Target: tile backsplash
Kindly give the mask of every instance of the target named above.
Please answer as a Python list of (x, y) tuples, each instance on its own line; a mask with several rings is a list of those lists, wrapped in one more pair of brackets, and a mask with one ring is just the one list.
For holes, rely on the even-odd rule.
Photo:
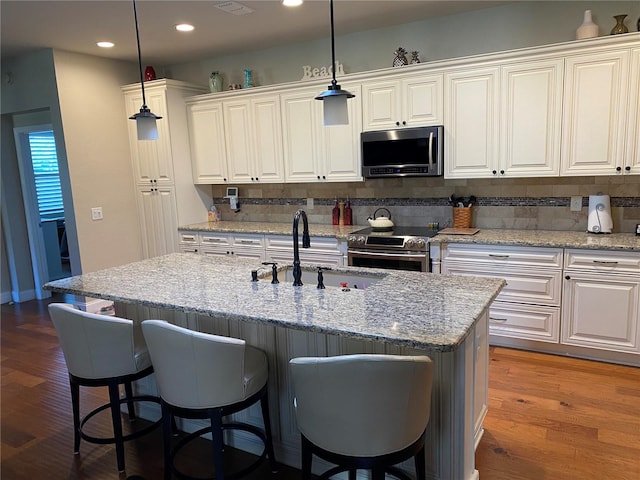
[[(374, 179), (363, 182), (344, 183), (239, 185), (240, 211), (236, 213), (229, 209), (228, 199), (224, 199), (226, 186), (212, 185), (213, 203), (221, 210), (222, 220), (246, 221), (290, 222), (296, 210), (305, 209), (311, 223), (330, 224), (335, 199), (343, 200), (350, 199), (353, 211), (353, 224), (366, 226), (368, 217), (379, 207), (388, 207), (393, 221), (398, 225), (423, 226), (430, 222), (439, 222), (441, 227), (452, 225), (452, 209), (448, 202), (449, 196), (466, 197), (473, 195), (477, 198), (477, 205), (472, 208), (472, 226), (482, 228), (524, 229), (586, 231), (589, 194), (610, 194), (614, 228), (614, 232), (634, 232), (636, 224), (640, 223), (640, 176), (627, 176), (539, 178), (446, 180), (440, 177)], [(582, 196), (582, 209), (578, 212), (570, 211), (571, 196)], [(313, 207), (308, 206), (308, 199), (313, 199)]]

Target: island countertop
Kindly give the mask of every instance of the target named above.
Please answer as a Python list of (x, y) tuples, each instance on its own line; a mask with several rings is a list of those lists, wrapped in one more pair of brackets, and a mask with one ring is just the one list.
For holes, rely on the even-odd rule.
[(219, 258), (183, 253), (175, 253), (47, 283), (43, 288), (57, 292), (208, 315), (271, 324), (283, 327), (393, 343), (405, 346), (441, 351), (454, 351), (465, 339), (474, 325), (498, 294), (505, 282), (501, 279), (443, 275), (426, 273), (343, 267), (333, 268), (332, 272), (359, 273), (381, 277), (368, 288), (345, 291), (339, 288), (317, 289), (315, 283), (294, 288), (290, 282), (271, 284), (269, 280), (251, 281), (251, 271), (264, 266), (253, 260)]

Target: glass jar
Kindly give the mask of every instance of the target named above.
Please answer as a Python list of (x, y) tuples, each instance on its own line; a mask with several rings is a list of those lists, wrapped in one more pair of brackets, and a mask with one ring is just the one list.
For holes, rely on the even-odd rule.
[(211, 93), (221, 92), (223, 88), (222, 76), (216, 71), (215, 71), (211, 73), (209, 80), (209, 88)]

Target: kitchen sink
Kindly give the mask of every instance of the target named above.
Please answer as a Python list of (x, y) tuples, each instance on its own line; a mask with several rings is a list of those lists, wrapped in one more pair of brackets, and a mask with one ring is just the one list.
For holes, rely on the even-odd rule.
[[(385, 275), (337, 270), (322, 270), (324, 287), (344, 288), (344, 284), (351, 289), (365, 289), (383, 279)], [(318, 273), (317, 268), (306, 267), (302, 267), (302, 283), (306, 286), (317, 286), (318, 280)], [(293, 267), (289, 267), (278, 271), (278, 279), (280, 283), (289, 284), (293, 284)], [(272, 281), (272, 276), (270, 271), (258, 276), (260, 281)]]

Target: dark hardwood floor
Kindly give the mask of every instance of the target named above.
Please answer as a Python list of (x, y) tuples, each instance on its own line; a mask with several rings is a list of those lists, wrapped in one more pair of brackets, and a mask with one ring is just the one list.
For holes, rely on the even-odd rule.
[[(481, 480), (637, 480), (640, 476), (640, 368), (635, 368), (495, 347), (490, 349), (489, 384), (489, 412), (485, 422), (485, 434), (475, 454)], [(115, 466), (115, 449), (111, 446), (82, 443), (79, 456), (72, 455), (71, 413), (67, 373), (55, 332), (46, 310), (47, 301), (32, 301), (13, 305), (1, 305), (1, 453), (0, 476), (3, 480), (62, 479), (123, 479), (137, 474), (148, 480), (162, 479), (161, 430), (125, 445), (127, 474), (118, 475)], [(205, 468), (209, 442), (203, 440), (185, 459), (191, 468)], [(250, 479), (298, 480), (299, 472), (284, 466), (277, 475), (271, 476), (267, 467), (256, 472)], [(104, 390), (83, 388), (81, 400), (84, 410), (102, 403), (106, 396)], [(242, 463), (246, 454), (231, 449), (229, 453), (237, 464)], [(98, 419), (97, 425), (108, 432), (109, 419)]]

